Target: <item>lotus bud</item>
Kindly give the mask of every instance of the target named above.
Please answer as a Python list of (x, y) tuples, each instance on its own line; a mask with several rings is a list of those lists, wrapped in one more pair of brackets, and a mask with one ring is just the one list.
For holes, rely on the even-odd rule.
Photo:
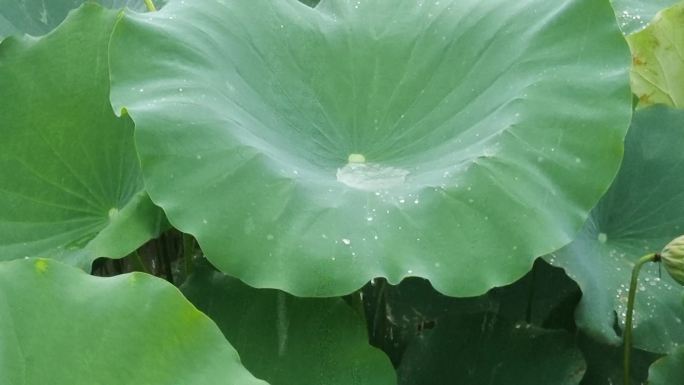
[(684, 286), (684, 235), (681, 235), (673, 240), (664, 247), (660, 254), (661, 259), (664, 264), (667, 271), (674, 280)]

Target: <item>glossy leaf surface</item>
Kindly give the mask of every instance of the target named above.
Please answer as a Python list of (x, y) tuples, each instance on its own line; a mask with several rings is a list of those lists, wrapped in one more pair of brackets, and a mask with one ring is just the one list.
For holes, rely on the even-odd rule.
[(684, 346), (681, 346), (669, 355), (655, 362), (651, 367), (649, 371), (649, 385), (668, 385), (680, 383), (684, 377)]
[(639, 99), (640, 106), (646, 106), (654, 104), (664, 104), (684, 109), (684, 57), (682, 53), (684, 49), (684, 3), (680, 3), (661, 12), (647, 28), (640, 32), (627, 37), (633, 56), (633, 63), (631, 73), (631, 83), (632, 89)]
[(1, 384), (50, 385), (115, 385), (128, 384), (147, 385), (158, 384), (181, 385), (268, 385), (254, 377), (241, 365), (237, 354), (211, 320), (196, 309), (169, 283), (142, 273), (133, 273), (110, 278), (94, 277), (52, 260), (30, 259), (0, 263), (0, 380)]
[(373, 277), (385, 277), (395, 283), (408, 276), (428, 277), (440, 292), (468, 297), (514, 281), (530, 269), (534, 258), (568, 243), (616, 173), (631, 110), (626, 70), (630, 57), (608, 3), (586, 0), (551, 2), (543, 0), (418, 2), (414, 0), (324, 1), (313, 9), (295, 1), (227, 1), (171, 1), (160, 13), (127, 16), (119, 23), (112, 41), (112, 100), (117, 110), (126, 107), (136, 123), (136, 140), (150, 197), (164, 209), (173, 225), (197, 238), (208, 258), (220, 269), (256, 287), (278, 288), (298, 295), (329, 296), (352, 292)]
[[(612, 344), (621, 344), (621, 339), (614, 329), (617, 312), (619, 327), (624, 326), (630, 276), (635, 260), (650, 252), (658, 252), (672, 239), (684, 232), (684, 188), (681, 177), (684, 173), (684, 153), (681, 148), (684, 131), (684, 112), (663, 107), (658, 107), (637, 111), (627, 139), (625, 158), (619, 174), (610, 190), (595, 209), (578, 238), (570, 245), (546, 258), (553, 264), (564, 268), (584, 292), (576, 314), (577, 325), (594, 338)], [(645, 350), (663, 353), (684, 342), (684, 307), (682, 303), (683, 288), (677, 284), (663, 271), (661, 280), (657, 265), (651, 263), (642, 269), (636, 297), (634, 324), (634, 345)]]
[(116, 118), (108, 101), (107, 46), (116, 17), (116, 11), (106, 11), (91, 3), (76, 12), (54, 33), (40, 39), (26, 38), (4, 40), (0, 46), (0, 113), (2, 117), (0, 149), (0, 260), (37, 256), (55, 258), (86, 269), (96, 257), (122, 258), (158, 233), (162, 214), (144, 192), (140, 168), (133, 142), (133, 124), (128, 117)]
[(185, 295), (199, 308), (207, 313), (219, 326), (227, 338), (239, 352), (245, 365), (252, 373), (274, 385), (387, 385), (396, 384), (396, 375), (388, 358), (380, 351), (370, 346), (364, 323), (350, 306), (338, 298), (320, 299), (298, 298), (276, 290), (251, 288), (237, 280), (205, 267), (200, 271), (196, 272), (182, 288)]

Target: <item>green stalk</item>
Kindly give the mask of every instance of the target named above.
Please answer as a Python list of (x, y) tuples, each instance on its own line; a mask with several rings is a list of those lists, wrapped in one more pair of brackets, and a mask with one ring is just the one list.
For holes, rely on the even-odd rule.
[(152, 12), (156, 11), (156, 8), (152, 0), (144, 0), (146, 6), (148, 11)]
[(145, 264), (137, 250), (133, 252), (136, 258), (136, 259), (143, 271), (144, 272), (149, 274), (149, 272)]
[(191, 235), (183, 233), (182, 236), (182, 246), (183, 256), (182, 256), (184, 264), (185, 274), (187, 278), (192, 272), (192, 259), (194, 255), (195, 240)]
[(630, 385), (630, 360), (632, 340), (632, 335), (633, 315), (634, 305), (639, 273), (643, 265), (649, 262), (658, 262), (660, 258), (659, 254), (655, 253), (648, 254), (640, 258), (633, 267), (629, 291), (623, 343), (624, 347), (624, 359), (623, 363), (624, 373), (623, 372), (624, 379), (623, 381), (624, 385)]

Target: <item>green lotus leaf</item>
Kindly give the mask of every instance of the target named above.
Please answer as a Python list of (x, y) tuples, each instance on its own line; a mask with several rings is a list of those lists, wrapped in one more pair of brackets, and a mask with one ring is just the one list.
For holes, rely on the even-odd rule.
[[(620, 327), (624, 327), (629, 281), (634, 262), (641, 256), (650, 252), (659, 252), (670, 240), (684, 232), (684, 190), (680, 176), (684, 173), (684, 153), (681, 148), (681, 139), (684, 135), (682, 124), (684, 112), (660, 106), (637, 111), (626, 141), (625, 156), (622, 167), (614, 184), (592, 213), (584, 228), (573, 243), (546, 258), (553, 264), (564, 268), (584, 292), (576, 313), (576, 321), (579, 327), (594, 338), (607, 343), (620, 344), (621, 340), (613, 327), (616, 323), (615, 312)], [(684, 342), (684, 307), (682, 303), (683, 289), (663, 270), (662, 279), (657, 265), (651, 264), (642, 269), (636, 297), (634, 321), (634, 345), (647, 351), (663, 353)]]
[(483, 296), (467, 298), (457, 298), (444, 296), (435, 291), (426, 280), (415, 278), (404, 279), (399, 285), (387, 285), (384, 281), (376, 280), (365, 286), (363, 292), (363, 301), (371, 333), (371, 340), (374, 345), (382, 348), (396, 365), (402, 362), (403, 355), (408, 346), (425, 337), (425, 332), (450, 319), (461, 317), (466, 314), (496, 313), (497, 317), (509, 324), (525, 324), (548, 329), (574, 328), (572, 315), (581, 294), (575, 282), (565, 275), (562, 269), (552, 267), (542, 260), (538, 260), (532, 271), (512, 285), (493, 289)]
[(0, 383), (34, 385), (117, 385), (126, 384), (149, 385), (155, 384), (216, 385), (222, 384), (267, 385), (252, 376), (240, 363), (238, 355), (211, 320), (196, 309), (169, 283), (143, 273), (134, 273), (108, 278), (93, 277), (79, 270), (49, 259), (30, 259), (0, 263), (0, 342)]
[[(550, 331), (528, 325), (510, 323), (500, 318), (494, 313), (475, 314), (454, 316), (437, 321), (433, 329), (422, 331), (422, 337), (414, 340), (405, 353), (398, 371), (399, 375), (399, 384), (412, 384), (431, 385), (454, 383), (455, 378), (461, 383), (476, 385), (519, 385), (540, 384), (577, 385), (582, 379), (586, 366), (581, 354), (574, 343), (572, 335), (564, 331)], [(534, 370), (529, 364), (534, 362)]]
[(195, 236), (212, 264), (254, 287), (277, 288), (301, 296), (331, 296), (352, 292), (373, 277), (387, 277), (393, 284), (408, 276), (427, 277), (441, 293), (469, 297), (518, 279), (530, 269), (534, 258), (568, 243), (613, 178), (622, 155), (622, 143), (631, 113), (631, 100), (627, 83), (628, 51), (608, 3), (586, 0), (563, 2), (460, 1), (420, 2), (413, 0), (323, 1), (314, 9), (293, 0), (267, 1), (171, 1), (159, 13), (127, 16), (117, 25), (111, 44), (112, 99), (115, 109), (126, 108), (136, 123), (136, 141), (150, 197), (164, 209), (173, 225)]
[(2, 117), (0, 149), (0, 260), (37, 256), (55, 258), (86, 269), (96, 257), (121, 258), (158, 234), (163, 215), (144, 192), (140, 168), (133, 142), (133, 123), (128, 117), (116, 118), (108, 101), (107, 45), (116, 19), (116, 12), (103, 10), (98, 5), (89, 4), (70, 16), (68, 20), (53, 33), (37, 40), (33, 38), (7, 39), (0, 46), (0, 113)]
[(369, 345), (365, 324), (354, 311), (343, 300), (336, 298), (319, 299), (294, 297), (280, 291), (267, 289), (254, 289), (235, 279), (205, 267), (195, 271), (181, 289), (188, 299), (217, 323), (226, 337), (240, 353), (243, 363), (252, 373), (274, 385), (348, 385), (385, 385), (396, 384), (396, 374), (387, 356)]
[[(0, 0), (0, 41), (5, 36), (27, 34), (34, 36), (38, 36), (46, 34), (54, 29), (66, 18), (68, 13), (82, 5), (86, 0)], [(91, 2), (96, 2), (108, 8), (119, 9), (126, 7), (143, 12), (146, 8), (143, 0), (87, 0)], [(163, 1), (155, 0), (154, 4), (162, 5)]]
[(614, 9), (621, 29), (627, 35), (637, 32), (646, 27), (659, 11), (676, 3), (681, 0), (611, 0)]
[(649, 370), (649, 385), (669, 385), (681, 382), (684, 377), (684, 346), (681, 346), (669, 355), (655, 362)]
[(682, 53), (684, 49), (684, 3), (680, 3), (659, 13), (650, 25), (643, 30), (627, 37), (633, 56), (633, 63), (631, 73), (631, 85), (633, 91), (639, 99), (639, 106), (645, 106), (656, 104), (664, 104), (684, 109), (684, 57)]
[[(577, 384), (584, 371), (585, 364), (570, 335), (564, 332), (545, 330), (541, 326), (555, 328), (561, 326), (555, 321), (559, 312), (572, 314), (577, 295), (578, 288), (560, 269), (552, 267), (540, 260), (531, 272), (522, 279), (509, 286), (494, 289), (483, 296), (472, 298), (454, 298), (441, 295), (431, 288), (427, 281), (413, 278), (402, 281), (398, 286), (385, 286), (377, 281), (369, 286), (381, 295), (364, 295), (368, 317), (374, 331), (387, 333), (379, 339), (383, 350), (393, 351), (392, 360), (399, 365), (400, 384), (452, 384), (456, 378), (458, 383), (477, 384)], [(540, 371), (530, 370), (529, 362), (547, 369)], [(378, 344), (378, 335), (373, 343)]]

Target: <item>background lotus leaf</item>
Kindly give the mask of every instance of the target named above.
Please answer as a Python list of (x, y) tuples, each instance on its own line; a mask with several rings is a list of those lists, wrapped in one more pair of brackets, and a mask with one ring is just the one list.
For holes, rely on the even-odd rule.
[(95, 277), (47, 258), (0, 262), (0, 342), (0, 384), (101, 385), (137, 384), (230, 385), (268, 385), (254, 377), (241, 365), (237, 354), (211, 320), (196, 309), (169, 283), (142, 273), (133, 273), (110, 278)]
[(315, 299), (311, 298), (297, 298), (280, 291), (267, 289), (254, 289), (209, 267), (202, 267), (196, 271), (182, 287), (183, 293), (200, 309), (215, 320), (227, 338), (239, 352), (245, 365), (252, 373), (274, 385), (387, 385), (396, 384), (396, 375), (390, 362), (382, 352), (370, 346), (364, 322), (344, 301), (338, 298)]
[(579, 288), (561, 269), (553, 267), (539, 259), (533, 269), (524, 277), (511, 285), (493, 289), (483, 296), (467, 298), (457, 298), (444, 296), (435, 291), (426, 279), (412, 278), (404, 280), (398, 285), (388, 285), (384, 280), (374, 280), (363, 288), (363, 301), (373, 344), (382, 347), (396, 365), (401, 361), (404, 350), (417, 338), (422, 338), (421, 330), (429, 330), (444, 319), (464, 314), (491, 313), (511, 324), (523, 323), (551, 329), (573, 329), (573, 322), (567, 323), (567, 318), (572, 319), (572, 313), (581, 295)]
[(646, 27), (659, 11), (672, 5), (680, 0), (610, 0), (615, 10), (616, 16), (619, 22), (620, 27), (626, 35), (636, 32)]
[(127, 108), (136, 123), (136, 140), (150, 197), (163, 208), (174, 226), (195, 236), (212, 264), (252, 286), (278, 288), (297, 295), (330, 296), (352, 292), (373, 277), (385, 277), (395, 283), (407, 276), (427, 277), (441, 293), (469, 297), (518, 279), (530, 269), (534, 258), (568, 243), (613, 178), (622, 155), (622, 141), (629, 123), (631, 101), (627, 81), (628, 51), (608, 3), (586, 0), (562, 2), (533, 1), (323, 1), (314, 9), (295, 1), (225, 1), (171, 1), (158, 13), (126, 16), (117, 26), (111, 43), (112, 99), (115, 109)]
[(651, 367), (649, 371), (649, 385), (666, 385), (675, 384), (681, 381), (684, 377), (684, 346), (681, 346), (669, 355), (655, 362)]
[[(578, 333), (578, 344), (587, 363), (587, 370), (580, 385), (615, 385), (623, 383), (624, 373), (624, 352), (622, 346), (615, 346), (603, 344), (593, 340), (582, 333)], [(633, 348), (631, 355), (630, 379), (632, 384), (646, 384), (649, 368), (652, 362), (659, 358), (661, 355), (647, 352)]]
[[(560, 329), (574, 330), (572, 315), (581, 294), (578, 287), (561, 269), (552, 267), (539, 259), (532, 271), (512, 285), (493, 289), (483, 296), (468, 298), (457, 298), (441, 295), (432, 288), (427, 280), (415, 278), (405, 279), (398, 285), (389, 285), (383, 280), (375, 280), (363, 288), (363, 301), (372, 344), (381, 347), (396, 366), (406, 367), (408, 375), (402, 381), (412, 380), (415, 384), (424, 381), (445, 381), (447, 377), (462, 378), (456, 375), (476, 366), (484, 373), (482, 380), (488, 378), (487, 367), (496, 373), (496, 365), (514, 365), (515, 360), (512, 356), (502, 356), (497, 364), (486, 360), (472, 367), (469, 361), (453, 361), (451, 365), (445, 365), (450, 358), (456, 354), (460, 343), (466, 344), (467, 337), (459, 338), (444, 345), (435, 341), (447, 335), (449, 326), (438, 326), (445, 324), (452, 326), (459, 323), (459, 335), (477, 336), (482, 334), (483, 323), (468, 323), (467, 319), (490, 319), (501, 327), (512, 332), (516, 325), (527, 325), (541, 334)], [(423, 365), (432, 368), (437, 376), (432, 380), (417, 380), (417, 372), (429, 377), (426, 370), (420, 369)], [(426, 362), (439, 355), (448, 356), (440, 363), (434, 365)], [(523, 337), (522, 345), (532, 343)], [(417, 354), (413, 349), (419, 349), (422, 354)], [(569, 349), (573, 342), (566, 341)], [(502, 347), (491, 347), (496, 351)], [(582, 362), (574, 362), (580, 367)], [(557, 337), (565, 334), (558, 332)]]
[[(25, 34), (36, 36), (43, 35), (53, 30), (66, 18), (68, 13), (82, 5), (86, 0), (0, 0), (0, 40), (7, 36)], [(143, 12), (146, 8), (143, 0), (90, 0), (112, 9), (118, 9), (126, 7)], [(166, 1), (154, 0), (155, 4), (159, 7)]]
[[(636, 113), (626, 141), (625, 157), (619, 174), (611, 188), (592, 213), (584, 228), (575, 241), (563, 249), (547, 257), (552, 264), (563, 267), (582, 289), (583, 296), (576, 313), (576, 323), (592, 337), (608, 343), (620, 344), (621, 340), (614, 327), (617, 321), (619, 327), (624, 327), (629, 282), (633, 265), (638, 258), (650, 252), (658, 252), (672, 239), (684, 232), (684, 188), (681, 177), (684, 173), (684, 152), (680, 149), (684, 132), (684, 112), (660, 106), (642, 110)], [(682, 302), (683, 288), (675, 282), (663, 270), (661, 278), (657, 264), (649, 264), (642, 270), (636, 298), (634, 322), (634, 345), (648, 351), (664, 353), (684, 342), (684, 306)]]
[[(582, 355), (576, 347), (572, 335), (564, 331), (551, 331), (520, 323), (513, 324), (492, 313), (479, 313), (477, 314), (463, 314), (438, 320), (433, 329), (422, 331), (422, 338), (416, 338), (407, 348), (398, 371), (401, 384), (411, 385), (420, 383), (422, 385), (454, 383), (453, 379), (457, 378), (459, 383), (478, 385), (515, 385), (544, 384), (573, 385), (579, 384), (586, 368)], [(534, 362), (534, 369), (530, 368), (529, 362)]]
[(633, 92), (639, 99), (639, 106), (647, 106), (653, 104), (665, 104), (684, 109), (684, 55), (684, 6), (684, 2), (662, 11), (646, 29), (627, 37), (633, 56), (633, 63), (631, 73), (631, 84)]
[(107, 47), (117, 12), (104, 10), (91, 3), (75, 13), (55, 32), (37, 40), (29, 37), (5, 39), (0, 46), (0, 114), (3, 118), (0, 146), (0, 260), (37, 256), (57, 258), (67, 263), (87, 269), (96, 257), (123, 257), (158, 233), (163, 215), (144, 192), (141, 172), (133, 142), (133, 124), (127, 116), (116, 118), (108, 101)]

